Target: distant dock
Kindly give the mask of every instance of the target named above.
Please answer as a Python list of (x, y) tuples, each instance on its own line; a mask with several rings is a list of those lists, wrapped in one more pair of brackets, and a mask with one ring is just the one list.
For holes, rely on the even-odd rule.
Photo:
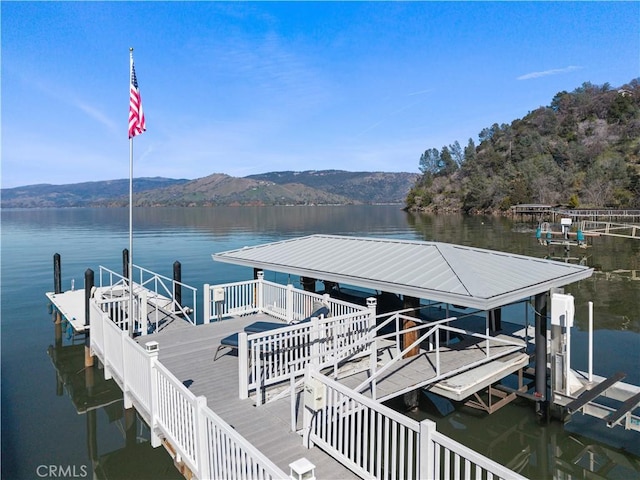
[(549, 218), (552, 222), (561, 217), (570, 217), (576, 221), (583, 220), (602, 221), (606, 220), (623, 219), (630, 222), (640, 222), (640, 209), (571, 209), (555, 205), (541, 204), (519, 204), (511, 207), (511, 214), (515, 217), (532, 217), (538, 220), (545, 218)]

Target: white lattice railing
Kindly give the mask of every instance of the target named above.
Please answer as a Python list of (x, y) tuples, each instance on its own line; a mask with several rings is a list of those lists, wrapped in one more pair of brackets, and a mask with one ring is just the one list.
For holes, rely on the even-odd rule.
[(264, 479), (274, 479), (289, 478), (286, 474), (230, 426), (207, 407), (205, 398), (193, 395), (158, 359), (158, 346), (156, 342), (147, 342), (145, 349), (129, 337), (128, 332), (120, 329), (102, 309), (100, 304), (94, 299), (91, 303), (90, 326), (91, 330), (90, 345), (93, 354), (97, 356), (104, 366), (105, 378), (113, 378), (123, 391), (125, 407), (130, 409), (133, 405), (150, 426), (153, 446), (159, 446), (162, 438), (170, 442), (178, 457), (191, 470), (195, 478), (204, 479), (216, 478), (235, 479), (259, 478)]
[(305, 373), (304, 422), (303, 432), (306, 443), (318, 446), (363, 478), (385, 478), (415, 480), (422, 479), (434, 479), (443, 480), (463, 478), (525, 480), (522, 476), (436, 431), (436, 423), (429, 420), (418, 422), (358, 393), (319, 373), (314, 365), (309, 365)]

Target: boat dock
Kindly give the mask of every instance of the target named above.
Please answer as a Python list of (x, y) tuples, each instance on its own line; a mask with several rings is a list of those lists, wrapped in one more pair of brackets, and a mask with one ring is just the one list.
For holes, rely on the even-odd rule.
[(607, 209), (603, 208), (597, 209), (572, 209), (556, 205), (542, 204), (519, 204), (511, 207), (511, 214), (514, 216), (528, 216), (540, 219), (549, 218), (554, 222), (556, 218), (567, 217), (577, 220), (607, 221), (624, 219), (633, 222), (640, 222), (640, 209)]
[[(313, 236), (217, 254), (217, 260), (254, 266), (255, 279), (220, 285), (205, 285), (201, 319), (195, 319), (196, 300), (176, 301), (177, 281), (161, 277), (137, 283), (101, 267), (99, 286), (84, 290), (47, 294), (58, 311), (74, 319), (87, 337), (87, 347), (103, 368), (105, 379), (113, 379), (123, 392), (125, 409), (134, 408), (149, 426), (153, 447), (164, 446), (185, 478), (407, 478), (491, 478), (520, 479), (524, 477), (439, 433), (432, 420), (416, 421), (384, 405), (383, 401), (425, 389), (454, 400), (467, 400), (490, 413), (517, 395), (546, 402), (548, 344), (553, 358), (564, 356), (547, 338), (542, 292), (591, 275), (592, 269), (472, 248), (433, 243), (326, 236)], [(319, 278), (331, 285), (341, 283), (405, 295), (405, 309), (385, 312), (375, 294), (355, 303), (330, 296), (333, 291), (315, 292)], [(501, 323), (500, 306), (533, 297), (536, 309), (535, 324), (518, 331)], [(263, 270), (267, 265), (275, 270), (304, 275), (305, 290), (264, 280)], [(372, 248), (380, 257), (422, 258), (419, 267), (430, 266), (424, 276), (402, 269), (400, 258), (388, 258), (387, 266), (367, 260)], [(534, 354), (545, 361), (541, 372), (537, 367), (534, 385), (523, 385), (523, 371), (529, 368)], [(504, 377), (518, 375), (518, 388), (508, 391), (497, 388)], [(635, 405), (631, 399), (620, 417), (633, 426)], [(567, 403), (581, 393), (574, 388), (566, 394)], [(492, 391), (501, 393), (499, 402), (492, 404)], [(478, 396), (488, 389), (488, 405)], [(554, 367), (558, 372), (569, 366), (559, 363)], [(427, 305), (416, 300), (429, 298)], [(82, 311), (77, 304), (84, 297)]]
[[(91, 352), (102, 364), (106, 379), (113, 378), (124, 394), (125, 408), (135, 408), (151, 429), (153, 445), (164, 445), (186, 478), (231, 478), (233, 470), (242, 469), (251, 478), (296, 478), (292, 469), (311, 465), (316, 478), (360, 478), (370, 476), (371, 469), (376, 477), (423, 478), (433, 476), (444, 464), (426, 463), (435, 449), (455, 462), (445, 468), (465, 474), (491, 472), (495, 478), (522, 478), (517, 474), (449, 439), (441, 439), (431, 421), (417, 422), (404, 417), (385, 406), (338, 383), (358, 371), (363, 363), (373, 358), (378, 365), (377, 341), (371, 333), (375, 324), (375, 309), (331, 299), (327, 302), (336, 316), (306, 319), (317, 301), (327, 301), (327, 297), (260, 280), (226, 285), (210, 286), (210, 297), (215, 304), (213, 292), (222, 289), (227, 300), (224, 306), (212, 304), (208, 310), (223, 320), (194, 325), (177, 315), (160, 331), (148, 333), (143, 329), (132, 339), (128, 333), (136, 327), (122, 329), (106, 313), (114, 310), (111, 297), (91, 296), (90, 340)], [(378, 416), (393, 425), (401, 418), (397, 432), (390, 437), (384, 434), (366, 447), (373, 449), (372, 456), (358, 456), (360, 464), (355, 464), (355, 450), (350, 452), (345, 438), (363, 439), (356, 432), (357, 424), (343, 421), (349, 414), (339, 415), (332, 427), (344, 431), (329, 439), (317, 437), (322, 432), (309, 414), (319, 408), (332, 410), (344, 404), (336, 394), (323, 396), (324, 407), (311, 405), (306, 394), (306, 375), (314, 375), (314, 381), (323, 381), (326, 388), (341, 388), (350, 395), (350, 402), (360, 401), (362, 415)], [(250, 325), (264, 322), (279, 324), (277, 328), (265, 332), (243, 333)], [(218, 351), (224, 340), (240, 332), (239, 347)], [(293, 295), (295, 308), (271, 303), (270, 298), (284, 298)], [(396, 445), (397, 435), (408, 435), (410, 444)], [(381, 342), (380, 353), (395, 347), (388, 342)], [(289, 325), (286, 321), (287, 314), (303, 320)], [(429, 334), (436, 343), (441, 330), (437, 329)], [(388, 453), (392, 443), (399, 452), (391, 458)], [(56, 304), (65, 293), (50, 296)], [(129, 300), (125, 294), (120, 300), (123, 308)], [(310, 349), (309, 336), (317, 336)], [(324, 374), (338, 373), (334, 380)], [(409, 464), (399, 460), (409, 455)], [(307, 369), (315, 364), (318, 371)]]

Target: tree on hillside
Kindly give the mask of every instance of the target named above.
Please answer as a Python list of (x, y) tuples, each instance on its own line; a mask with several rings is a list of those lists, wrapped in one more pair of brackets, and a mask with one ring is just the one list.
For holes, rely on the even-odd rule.
[(517, 119), (509, 124), (495, 124), (481, 130), (478, 137), (480, 143), (476, 146), (471, 138), (463, 151), (457, 141), (439, 150), (432, 148), (425, 150), (420, 159), (421, 176), (407, 199), (407, 208), (413, 207), (412, 198), (420, 198), (422, 208), (441, 209), (460, 204), (460, 209), (467, 212), (504, 210), (517, 203), (568, 203), (594, 207), (612, 206), (616, 207), (640, 208), (640, 79), (635, 79), (618, 89), (606, 83), (600, 86), (586, 82), (571, 92), (561, 91), (554, 96), (549, 106), (535, 109), (521, 119)]

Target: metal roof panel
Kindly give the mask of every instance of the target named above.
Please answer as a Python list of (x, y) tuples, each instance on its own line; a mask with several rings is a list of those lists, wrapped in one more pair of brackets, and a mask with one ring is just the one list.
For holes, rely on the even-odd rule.
[(594, 271), (586, 267), (502, 252), (437, 242), (430, 242), (383, 238), (354, 237), (330, 235), (313, 235), (214, 254), (214, 260), (332, 281), (475, 308), (494, 308), (589, 277)]

